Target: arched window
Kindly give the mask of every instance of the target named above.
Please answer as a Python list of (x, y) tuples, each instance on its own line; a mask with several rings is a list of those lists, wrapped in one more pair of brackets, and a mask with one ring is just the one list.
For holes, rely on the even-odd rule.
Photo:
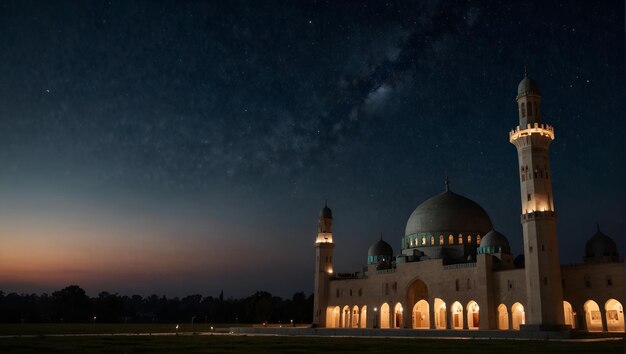
[(422, 240), (421, 244), (424, 245), (426, 245), (426, 236), (422, 236)]
[(524, 103), (522, 103), (524, 102), (520, 103), (521, 116), (524, 117), (526, 116), (525, 107)]
[(463, 244), (463, 238), (462, 234), (459, 234), (458, 237), (458, 244)]
[(434, 245), (435, 244), (435, 240), (434, 236), (431, 236), (430, 239), (430, 245)]
[(470, 244), (471, 244), (472, 238), (471, 234), (470, 236), (469, 234), (467, 237), (467, 243)]
[(439, 237), (439, 245), (444, 245), (444, 237), (445, 236), (441, 235)]
[(479, 244), (480, 244), (481, 238), (480, 234), (479, 236), (478, 234), (476, 237), (476, 243)]
[(533, 114), (532, 103), (533, 102), (529, 101), (527, 103), (528, 112), (528, 116), (532, 116)]
[(451, 245), (454, 244), (454, 238), (452, 234), (450, 234), (448, 239), (448, 243)]

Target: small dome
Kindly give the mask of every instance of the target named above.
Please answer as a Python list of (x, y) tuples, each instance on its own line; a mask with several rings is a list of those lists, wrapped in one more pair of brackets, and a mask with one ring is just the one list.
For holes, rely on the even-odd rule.
[(600, 231), (599, 226), (597, 226), (597, 231), (587, 242), (585, 248), (585, 252), (586, 260), (590, 260), (604, 258), (608, 257), (610, 259), (617, 259), (618, 255), (616, 243), (608, 236), (604, 234)]
[(478, 249), (478, 253), (510, 253), (510, 246), (508, 240), (504, 235), (493, 229), (490, 231), (481, 238), (480, 246)]
[(414, 210), (407, 222), (405, 230), (405, 236), (421, 234), (441, 235), (456, 234), (470, 235), (474, 234), (483, 235), (492, 229), (492, 224), (488, 215), (482, 207), (475, 202), (465, 197), (448, 190), (423, 202)]
[(524, 77), (521, 81), (518, 86), (518, 97), (527, 94), (532, 93), (539, 94), (539, 87), (536, 81), (532, 79), (529, 78), (526, 73)]
[(382, 256), (391, 257), (393, 254), (393, 250), (391, 246), (381, 238), (381, 239), (370, 246), (368, 252), (368, 257), (373, 257)]

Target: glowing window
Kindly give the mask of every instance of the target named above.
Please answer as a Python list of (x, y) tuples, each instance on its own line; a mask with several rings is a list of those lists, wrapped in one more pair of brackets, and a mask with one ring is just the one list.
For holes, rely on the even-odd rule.
[(481, 238), (480, 234), (479, 236), (478, 234), (476, 237), (476, 243), (479, 244), (480, 244)]
[(471, 234), (470, 236), (469, 234), (467, 237), (467, 243), (470, 244), (471, 244), (472, 238)]
[(448, 242), (451, 246), (454, 242), (454, 238), (452, 234), (450, 234), (448, 240)]
[(435, 240), (434, 236), (431, 236), (430, 239), (430, 245), (434, 245), (435, 244)]
[(459, 234), (458, 237), (458, 244), (463, 244), (463, 238), (462, 234)]
[(439, 245), (444, 245), (444, 237), (445, 236), (441, 235), (439, 237)]
[(422, 240), (421, 244), (424, 245), (426, 245), (426, 236), (422, 236)]

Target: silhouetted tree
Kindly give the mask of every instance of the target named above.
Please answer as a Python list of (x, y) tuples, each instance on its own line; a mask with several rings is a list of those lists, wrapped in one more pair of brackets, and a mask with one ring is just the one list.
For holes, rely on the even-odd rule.
[(91, 318), (91, 303), (84, 290), (76, 285), (71, 285), (61, 290), (57, 291), (52, 294), (52, 302), (55, 309), (54, 314), (57, 320), (69, 322), (83, 322)]

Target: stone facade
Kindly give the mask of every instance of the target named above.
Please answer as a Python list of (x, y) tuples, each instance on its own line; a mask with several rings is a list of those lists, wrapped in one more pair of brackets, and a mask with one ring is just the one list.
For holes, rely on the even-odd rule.
[(518, 151), (522, 205), (521, 221), (523, 230), (525, 259), (513, 258), (506, 238), (493, 229), (488, 215), (475, 202), (451, 192), (447, 182), (445, 192), (426, 201), (416, 208), (408, 221), (401, 253), (395, 257), (382, 239), (369, 249), (367, 266), (359, 273), (335, 273), (332, 266), (334, 242), (331, 229), (332, 213), (326, 205), (320, 214), (318, 236), (315, 244), (316, 254), (314, 326), (333, 328), (384, 328), (480, 330), (558, 330), (573, 328), (591, 331), (624, 332), (623, 306), (625, 302), (624, 265), (617, 255), (614, 242), (600, 232), (588, 242), (585, 264), (559, 266), (556, 224), (548, 156), (548, 145), (554, 138), (554, 128), (541, 123), (541, 98), (537, 83), (525, 76), (518, 88), (519, 125), (508, 136)]

